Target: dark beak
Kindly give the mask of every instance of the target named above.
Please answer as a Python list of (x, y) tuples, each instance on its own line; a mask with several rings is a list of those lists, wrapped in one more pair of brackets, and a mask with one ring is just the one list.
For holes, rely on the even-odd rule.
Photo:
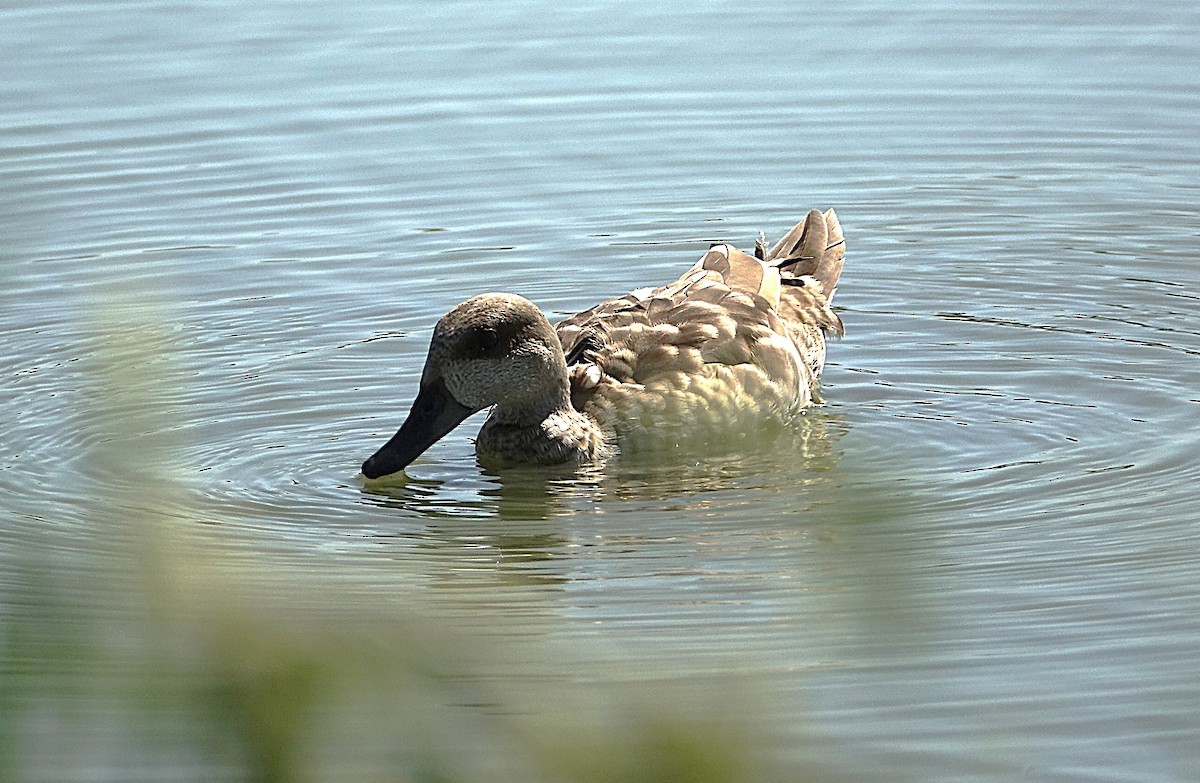
[(370, 480), (402, 470), (437, 441), (448, 433), (474, 412), (456, 401), (450, 393), (441, 377), (422, 385), (407, 418), (397, 433), (381, 448), (362, 465), (362, 473)]

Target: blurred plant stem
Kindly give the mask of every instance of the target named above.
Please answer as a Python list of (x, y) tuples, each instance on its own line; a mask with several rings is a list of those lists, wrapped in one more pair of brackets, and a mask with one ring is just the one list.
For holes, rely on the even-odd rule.
[[(202, 500), (175, 460), (183, 447), (170, 412), (187, 403), (183, 374), (172, 359), (170, 314), (152, 295), (111, 292), (97, 309), (83, 475), (64, 478), (63, 492), (76, 492), (86, 527), (48, 521), (12, 551), (7, 606), (0, 617), (4, 666), (0, 678), (0, 779), (12, 780), (165, 778), (275, 782), (310, 781), (730, 781), (763, 779), (747, 752), (748, 734), (732, 719), (697, 718), (673, 708), (669, 694), (614, 696), (616, 720), (586, 714), (592, 693), (547, 685), (517, 691), (476, 674), (480, 663), (511, 655), (488, 633), (451, 632), (421, 611), (418, 596), (410, 613), (362, 605), (340, 595), (317, 574), (300, 574), (287, 594), (255, 588), (269, 563), (229, 558), (218, 537), (229, 534), (218, 518), (196, 511)], [(521, 664), (537, 672), (539, 655), (555, 655), (544, 650)]]

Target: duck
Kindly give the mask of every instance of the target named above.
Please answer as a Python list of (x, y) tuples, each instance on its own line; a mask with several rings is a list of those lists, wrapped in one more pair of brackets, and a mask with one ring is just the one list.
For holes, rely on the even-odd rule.
[(511, 293), (483, 293), (458, 304), (436, 323), (412, 409), (396, 433), (361, 466), (363, 477), (375, 480), (401, 471), (472, 414), (491, 408), (476, 440), (476, 458), (484, 468), (514, 464), (573, 465), (602, 462), (617, 454), (684, 442), (699, 432), (718, 438), (764, 421), (788, 421), (821, 400), (819, 388), (826, 357), (826, 336), (844, 334), (843, 321), (830, 306), (843, 268), (846, 242), (835, 211), (814, 209), (770, 248), (761, 233), (751, 254), (724, 243), (712, 245), (693, 266), (672, 282), (611, 298), (554, 324), (528, 299)]

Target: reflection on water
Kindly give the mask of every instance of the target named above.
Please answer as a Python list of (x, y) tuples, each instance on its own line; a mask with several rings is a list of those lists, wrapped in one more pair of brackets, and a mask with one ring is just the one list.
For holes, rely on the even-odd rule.
[[(1076, 321), (1083, 321), (1088, 325), (1072, 325), (1037, 323), (1026, 323), (1016, 319), (980, 316), (966, 313), (945, 312), (936, 314), (940, 318), (973, 322), (1001, 326), (1023, 328), (1087, 336), (1105, 340), (1113, 340), (1139, 346), (1163, 349), (1191, 355), (1200, 355), (1200, 350), (1178, 342), (1178, 337), (1193, 338), (1200, 337), (1200, 332), (1192, 329), (1174, 328), (1150, 325), (1133, 316), (1070, 315)], [(1160, 335), (1159, 339), (1149, 339), (1145, 337), (1134, 337), (1115, 332), (1114, 327), (1135, 327), (1132, 332), (1156, 332)], [(1169, 315), (1182, 315), (1182, 313), (1169, 313)]]
[(771, 492), (788, 492), (793, 503), (838, 463), (837, 441), (845, 432), (845, 417), (816, 409), (787, 426), (765, 427), (752, 438), (739, 438), (735, 444), (690, 444), (651, 454), (622, 455), (603, 464), (576, 468), (572, 466), (516, 466), (494, 470), (463, 471), (461, 466), (420, 461), (406, 471), (362, 484), (365, 497), (382, 506), (430, 517), (497, 518), (503, 520), (547, 519), (555, 516), (585, 513), (594, 508), (613, 509), (616, 502), (639, 502), (642, 509), (654, 508), (647, 501), (668, 501), (671, 506), (695, 503), (698, 495), (726, 492), (740, 497), (753, 490), (755, 503), (767, 501)]

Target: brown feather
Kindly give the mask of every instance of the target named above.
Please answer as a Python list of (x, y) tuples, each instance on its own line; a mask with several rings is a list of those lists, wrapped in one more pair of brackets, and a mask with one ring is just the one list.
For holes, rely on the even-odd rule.
[[(760, 244), (763, 260), (725, 244), (712, 246), (693, 267), (668, 285), (611, 299), (561, 322), (557, 327), (565, 352), (574, 355), (575, 346), (585, 338), (591, 344), (580, 354), (612, 383), (648, 383), (667, 375), (696, 372), (706, 366), (757, 367), (769, 378), (786, 380), (801, 372), (807, 380), (798, 404), (812, 398), (824, 363), (824, 332), (842, 334), (842, 322), (828, 304), (841, 272), (845, 242), (835, 213), (813, 210), (768, 251)], [(605, 394), (605, 381), (585, 388), (582, 382), (572, 383), (572, 400), (585, 412), (597, 394)]]

